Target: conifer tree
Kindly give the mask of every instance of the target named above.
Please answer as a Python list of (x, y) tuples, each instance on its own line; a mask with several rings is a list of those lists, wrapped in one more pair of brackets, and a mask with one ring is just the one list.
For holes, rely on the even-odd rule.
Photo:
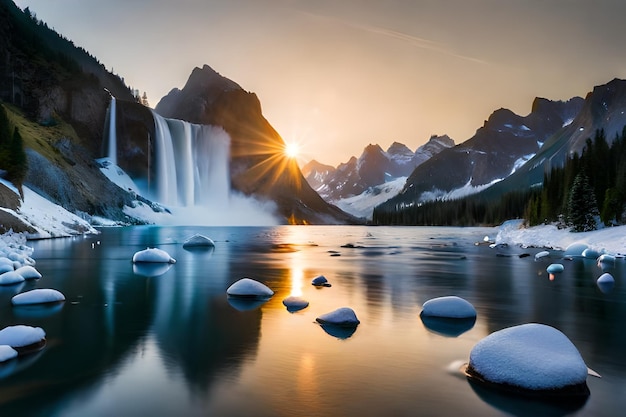
[(568, 219), (573, 231), (578, 232), (590, 231), (596, 229), (596, 222), (595, 217), (599, 214), (594, 192), (589, 183), (588, 177), (584, 172), (580, 172), (575, 178), (568, 199)]

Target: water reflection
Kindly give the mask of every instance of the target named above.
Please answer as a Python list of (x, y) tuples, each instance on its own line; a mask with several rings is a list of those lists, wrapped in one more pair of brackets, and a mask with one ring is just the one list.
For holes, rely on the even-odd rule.
[[(25, 317), (8, 302), (16, 289), (0, 288), (0, 324), (4, 325), (22, 323), (45, 328), (50, 340), (34, 366), (9, 371), (0, 382), (0, 413), (37, 416), (122, 415), (346, 415), (373, 416), (384, 415), (497, 415), (528, 410), (516, 399), (475, 391), (466, 381), (451, 377), (444, 368), (452, 359), (466, 358), (475, 342), (495, 330), (525, 322), (542, 322), (560, 329), (578, 346), (585, 361), (604, 376), (601, 382), (612, 387), (626, 387), (626, 333), (620, 330), (626, 314), (623, 261), (615, 265), (616, 285), (610, 293), (603, 293), (594, 282), (599, 271), (593, 261), (578, 259), (565, 263), (565, 270), (553, 283), (546, 279), (545, 265), (516, 255), (517, 248), (498, 248), (499, 252), (472, 244), (487, 233), (461, 229), (332, 227), (246, 228), (213, 228), (201, 230), (215, 240), (214, 251), (190, 251), (182, 248), (183, 239), (198, 232), (198, 228), (143, 227), (105, 231), (101, 237), (37, 243), (35, 257), (44, 279), (27, 287), (52, 286), (62, 291), (69, 301), (55, 314)], [(455, 294), (473, 303), (478, 313), (476, 321), (451, 329), (448, 323), (418, 322), (420, 307), (429, 298)], [(225, 292), (229, 285), (246, 275), (263, 282), (276, 292), (273, 298), (251, 309), (233, 305)], [(151, 271), (137, 271), (130, 261), (133, 253), (148, 246), (166, 249), (178, 262), (158, 277)], [(361, 320), (358, 330), (316, 325), (315, 316), (344, 305), (354, 308)], [(593, 391), (579, 415), (595, 415), (606, 408), (622, 410), (626, 403), (620, 396), (599, 395)], [(291, 295), (302, 296), (311, 304), (293, 315), (286, 312), (282, 300)], [(329, 277), (334, 286), (316, 290), (308, 281), (321, 273)], [(564, 414), (540, 404), (529, 412)], [(330, 250), (342, 253), (338, 258), (329, 256)], [(347, 242), (354, 242), (354, 248), (341, 248)], [(451, 391), (459, 401), (449, 401)]]

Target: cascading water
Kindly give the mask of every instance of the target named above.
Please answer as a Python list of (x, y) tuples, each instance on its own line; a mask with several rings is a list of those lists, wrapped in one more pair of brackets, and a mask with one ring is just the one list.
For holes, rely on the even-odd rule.
[(111, 95), (111, 102), (109, 108), (109, 126), (108, 133), (109, 131), (108, 144), (108, 158), (112, 164), (117, 165), (117, 147), (116, 124), (116, 102), (115, 97)]
[(152, 188), (156, 194), (154, 198), (162, 204), (183, 207), (199, 206), (226, 207), (230, 193), (229, 161), (230, 155), (230, 136), (220, 127), (194, 124), (174, 119), (166, 119), (153, 112), (155, 124), (154, 156), (156, 183)]

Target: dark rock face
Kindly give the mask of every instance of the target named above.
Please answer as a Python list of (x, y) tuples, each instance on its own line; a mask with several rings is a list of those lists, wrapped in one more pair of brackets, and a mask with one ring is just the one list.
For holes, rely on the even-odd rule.
[(311, 188), (302, 175), (295, 161), (287, 158), (284, 153), (284, 141), (263, 116), (260, 103), (256, 95), (245, 91), (235, 83), (223, 77), (206, 65), (202, 69), (198, 68), (194, 69), (183, 90), (174, 89), (156, 105), (156, 112), (165, 117), (179, 119), (198, 124), (221, 126), (231, 136), (231, 158), (230, 171), (232, 188), (246, 194), (276, 202), (279, 213), (288, 223), (351, 223), (357, 220), (336, 207), (328, 204)]
[(539, 151), (544, 142), (571, 120), (582, 108), (583, 98), (576, 97), (566, 102), (554, 102), (539, 98), (534, 101), (531, 113), (523, 118), (506, 109), (496, 110), (472, 138), (463, 143), (439, 153), (418, 167), (410, 176), (400, 198), (408, 199), (412, 201), (422, 201), (440, 193), (444, 193), (468, 185), (475, 187), (487, 185), (494, 181), (508, 177), (516, 168), (516, 163), (525, 157), (529, 158)]

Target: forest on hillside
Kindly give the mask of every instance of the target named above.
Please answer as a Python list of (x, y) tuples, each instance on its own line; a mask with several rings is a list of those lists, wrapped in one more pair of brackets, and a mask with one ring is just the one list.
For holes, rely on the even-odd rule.
[(513, 218), (523, 218), (529, 226), (544, 223), (556, 223), (564, 227), (571, 226), (573, 231), (584, 231), (597, 229), (599, 221), (606, 225), (615, 225), (624, 224), (626, 217), (624, 211), (626, 207), (626, 126), (621, 132), (609, 145), (603, 130), (596, 131), (593, 138), (588, 138), (582, 154), (573, 153), (563, 166), (555, 167), (544, 173), (542, 186), (521, 190), (513, 190), (496, 199), (490, 198), (487, 193), (483, 192), (455, 200), (440, 200), (421, 203), (406, 203), (390, 206), (383, 204), (374, 209), (373, 224), (382, 225), (472, 226), (479, 225), (496, 225)]

